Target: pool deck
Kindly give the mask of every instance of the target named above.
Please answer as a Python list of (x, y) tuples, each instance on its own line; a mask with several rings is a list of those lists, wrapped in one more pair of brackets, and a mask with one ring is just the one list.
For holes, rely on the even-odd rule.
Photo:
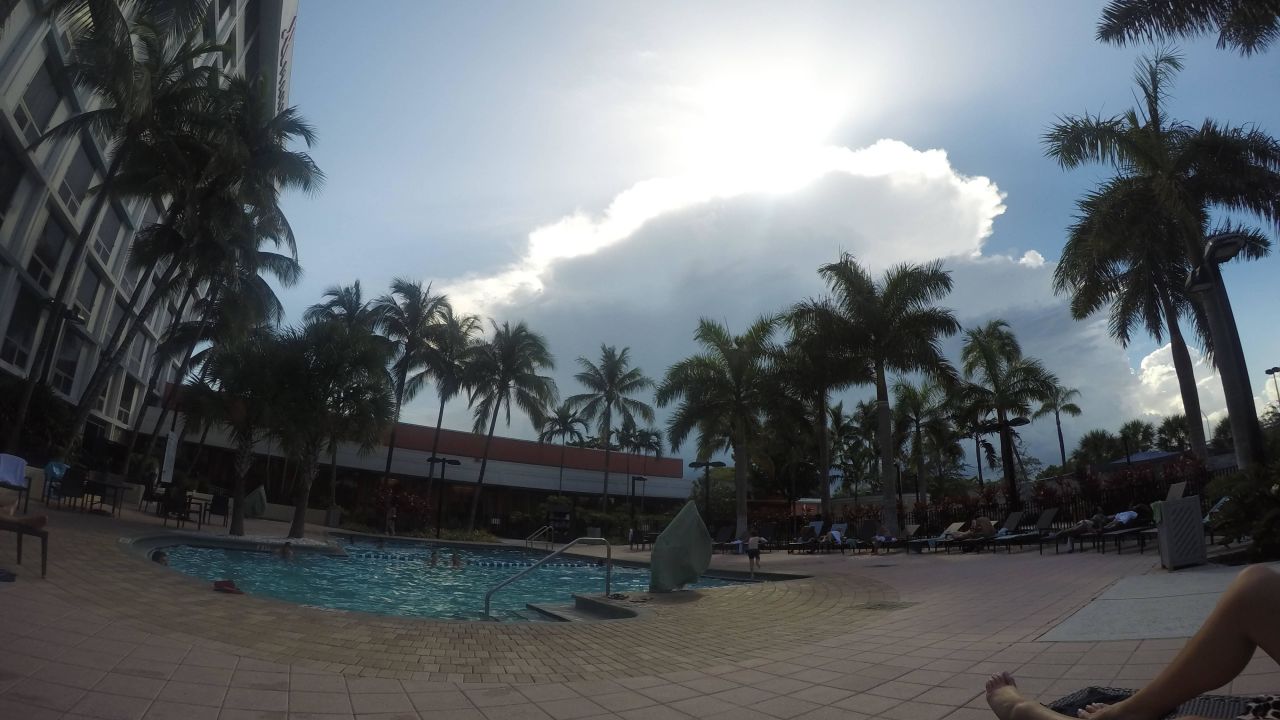
[[(156, 531), (159, 521), (131, 511), (116, 519), (56, 510), (51, 512), (49, 577), (39, 579), (38, 548), (28, 543), (24, 566), (13, 565), (14, 535), (0, 532), (0, 566), (18, 573), (17, 582), (0, 584), (0, 718), (101, 718), (125, 720), (376, 720), (574, 718), (841, 718), (845, 720), (987, 720), (980, 684), (989, 672), (1011, 670), (1028, 693), (1048, 700), (1092, 683), (1132, 687), (1152, 677), (1184, 643), (1184, 638), (1052, 642), (1041, 639), (1123, 578), (1164, 576), (1153, 555), (1038, 555), (1033, 549), (1010, 555), (764, 555), (764, 570), (810, 575), (805, 579), (713, 589), (651, 600), (637, 619), (595, 623), (504, 623), (426, 621), (302, 607), (266, 598), (213, 594), (205, 583), (125, 552), (119, 538)], [(1225, 691), (1244, 693), (1280, 690), (1280, 668), (1261, 655)], [(744, 571), (743, 556), (716, 555), (712, 567)], [(254, 535), (283, 535), (284, 525), (256, 521), (247, 529)], [(614, 557), (645, 560), (648, 554), (621, 548)], [(1197, 585), (1199, 595), (1215, 592), (1215, 582)]]

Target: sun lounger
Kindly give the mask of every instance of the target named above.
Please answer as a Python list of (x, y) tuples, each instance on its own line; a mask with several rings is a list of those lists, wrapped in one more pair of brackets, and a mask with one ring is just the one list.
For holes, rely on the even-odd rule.
[(1022, 512), (1014, 511), (1009, 514), (993, 535), (983, 536), (953, 540), (948, 540), (943, 543), (944, 550), (949, 554), (951, 548), (957, 547), (964, 551), (971, 549), (978, 552), (985, 546), (996, 538), (1002, 530), (1007, 534), (1014, 532), (1017, 526), (1021, 522)]
[(835, 549), (839, 549), (842, 555), (844, 554), (846, 539), (848, 538), (847, 523), (834, 523), (824, 536), (826, 540), (819, 543), (821, 551), (829, 551)]
[(950, 525), (937, 536), (928, 538), (919, 538), (908, 542), (908, 547), (914, 549), (918, 552), (922, 552), (926, 545), (930, 548), (936, 551), (938, 543), (943, 542), (951, 535), (959, 531), (964, 524), (963, 522), (955, 522)]
[(713, 539), (713, 551), (718, 550), (724, 553), (731, 544), (731, 538), (733, 531), (733, 527), (726, 526), (719, 529)]
[(993, 548), (1003, 547), (1011, 554), (1013, 544), (1017, 543), (1020, 549), (1026, 542), (1037, 541), (1051, 531), (1052, 525), (1058, 513), (1058, 508), (1054, 507), (1042, 511), (1033, 529), (1027, 532), (1016, 532), (996, 537), (992, 542)]
[(813, 521), (803, 528), (800, 536), (787, 544), (788, 553), (793, 553), (799, 551), (805, 551), (812, 552), (816, 550), (818, 545), (818, 540), (822, 535), (822, 531), (825, 525), (824, 521)]
[[(1166, 717), (1188, 717), (1209, 718), (1217, 720), (1228, 720), (1245, 715), (1247, 703), (1254, 698), (1245, 696), (1203, 695), (1184, 703)], [(1114, 704), (1134, 694), (1135, 690), (1105, 687), (1092, 686), (1074, 692), (1047, 705), (1050, 710), (1071, 717), (1076, 717), (1079, 710), (1092, 703), (1098, 702)]]

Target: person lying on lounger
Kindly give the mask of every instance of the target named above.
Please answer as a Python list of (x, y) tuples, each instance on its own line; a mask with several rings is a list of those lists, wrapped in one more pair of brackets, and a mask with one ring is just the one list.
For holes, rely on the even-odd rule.
[(981, 538), (988, 538), (996, 536), (996, 530), (990, 519), (979, 515), (970, 525), (970, 530), (954, 533), (950, 537), (951, 540), (967, 540)]
[[(1280, 603), (1280, 576), (1263, 565), (1253, 565), (1243, 570), (1224, 593), (1200, 629), (1156, 678), (1132, 696), (1116, 704), (1092, 704), (1078, 711), (1083, 720), (1157, 720), (1171, 713), (1182, 704), (1202, 694), (1226, 685), (1241, 674), (1259, 648), (1276, 661), (1280, 661), (1280, 625), (1273, 609)], [(992, 675), (986, 683), (986, 700), (999, 720), (1068, 720), (1069, 716), (1059, 714), (1021, 695), (1010, 672)], [(1252, 704), (1242, 718), (1261, 718), (1266, 716), (1266, 708), (1274, 701), (1273, 697)]]
[(1106, 515), (1097, 507), (1093, 516), (1062, 532), (1062, 535), (1068, 538), (1068, 553), (1073, 553), (1075, 549), (1075, 539), (1083, 535), (1120, 530), (1139, 523), (1150, 514), (1149, 506), (1140, 504), (1134, 506), (1129, 510), (1123, 511), (1111, 516)]

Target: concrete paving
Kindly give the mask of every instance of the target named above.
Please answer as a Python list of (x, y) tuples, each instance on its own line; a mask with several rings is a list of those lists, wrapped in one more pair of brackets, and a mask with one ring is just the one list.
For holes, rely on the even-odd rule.
[[(660, 719), (664, 718), (902, 720), (988, 720), (981, 684), (989, 673), (1009, 669), (1027, 694), (1047, 700), (1095, 683), (1133, 687), (1150, 678), (1181, 648), (1183, 638), (1054, 642), (1042, 638), (1122, 579), (1158, 574), (1152, 555), (1039, 555), (1034, 551), (973, 555), (764, 555), (764, 570), (809, 575), (808, 579), (712, 589), (654, 601), (640, 619), (596, 623), (493, 623), (432, 621), (309, 608), (261, 597), (213, 594), (205, 583), (127, 553), (118, 538), (155, 530), (156, 520), (130, 511), (118, 519), (52, 511), (49, 578), (40, 580), (37, 563), (13, 564), (13, 535), (0, 533), (0, 565), (17, 573), (17, 582), (0, 585), (0, 718), (142, 720), (390, 720), (563, 718)], [(1280, 689), (1280, 667), (1261, 655), (1223, 692), (1248, 693)], [(745, 570), (745, 557), (717, 555), (712, 566)], [(250, 533), (283, 535), (283, 526), (255, 522)], [(644, 559), (645, 553), (620, 551), (622, 557)]]

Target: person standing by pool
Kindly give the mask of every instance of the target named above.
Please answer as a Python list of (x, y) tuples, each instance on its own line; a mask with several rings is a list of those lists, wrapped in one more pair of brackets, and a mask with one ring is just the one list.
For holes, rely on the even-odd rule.
[(386, 520), (386, 534), (394, 536), (396, 533), (396, 528), (397, 510), (395, 497), (392, 495), (389, 501)]
[(753, 572), (760, 568), (760, 545), (763, 540), (758, 533), (758, 529), (753, 528), (751, 536), (747, 540), (746, 552), (749, 563), (749, 570)]

